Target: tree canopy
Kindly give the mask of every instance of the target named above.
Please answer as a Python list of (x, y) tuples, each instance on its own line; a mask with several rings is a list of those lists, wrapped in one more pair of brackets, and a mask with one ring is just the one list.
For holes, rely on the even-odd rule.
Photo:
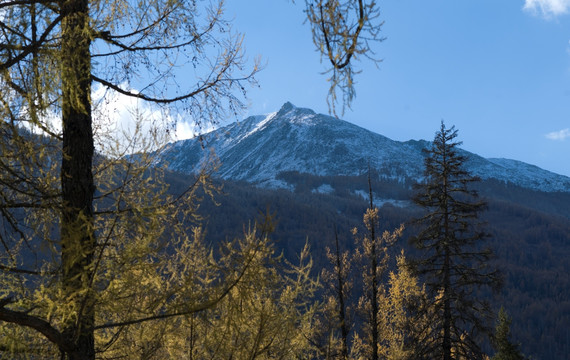
[(427, 307), (436, 319), (426, 338), (421, 340), (423, 356), (430, 358), (457, 359), (458, 357), (479, 358), (483, 356), (477, 336), (488, 331), (486, 323), (490, 317), (490, 306), (478, 297), (476, 291), (482, 287), (497, 288), (499, 281), (498, 272), (489, 265), (491, 251), (483, 245), (483, 241), (488, 237), (477, 217), (485, 207), (485, 203), (478, 198), (478, 193), (470, 186), (479, 179), (471, 175), (466, 169), (466, 159), (457, 147), (462, 143), (455, 141), (458, 133), (454, 127), (447, 128), (442, 121), (439, 131), (436, 132), (432, 146), (426, 150), (425, 167), (425, 180), (418, 185), (414, 202), (424, 209), (424, 216), (414, 221), (419, 227), (418, 233), (412, 238), (412, 242), (420, 252), (420, 257), (414, 261), (416, 273), (422, 276), (433, 300)]
[[(133, 335), (140, 324), (187, 316), (218, 304), (240, 282), (260, 250), (258, 241), (228, 252), (215, 253), (199, 241), (200, 233), (183, 225), (193, 218), (199, 184), (206, 184), (204, 174), (199, 175), (182, 194), (169, 193), (161, 171), (143, 151), (164, 142), (172, 108), (199, 124), (221, 121), (225, 114), (242, 110), (247, 89), (260, 67), (246, 68), (243, 60), (242, 39), (223, 16), (223, 2), (164, 0), (11, 0), (0, 3), (0, 137), (0, 210), (2, 217), (2, 232), (0, 318), (1, 348), (19, 357), (54, 356), (69, 359), (93, 359)], [(93, 83), (113, 92), (152, 103), (163, 116), (148, 131), (138, 127), (129, 138), (141, 155), (126, 160), (118, 145), (98, 154), (95, 147), (109, 141), (93, 98)], [(345, 22), (356, 8), (338, 2), (316, 3), (317, 8), (334, 10), (331, 16), (310, 22), (317, 31), (323, 31), (329, 49), (326, 53), (334, 65), (334, 74), (351, 68), (350, 63), (367, 48), (365, 34), (373, 20), (366, 15), (376, 10), (376, 3), (359, 1), (356, 30)], [(178, 68), (191, 67), (195, 78), (181, 78)], [(350, 77), (343, 84), (350, 90), (354, 84)], [(348, 47), (338, 42), (341, 38), (350, 39)], [(200, 190), (207, 194), (211, 188), (206, 185)], [(137, 121), (149, 120), (135, 113)]]
[(493, 342), (496, 350), (495, 354), (490, 360), (525, 360), (525, 358), (520, 351), (518, 345), (512, 343), (510, 337), (510, 326), (512, 321), (505, 311), (503, 307), (501, 307), (498, 314)]

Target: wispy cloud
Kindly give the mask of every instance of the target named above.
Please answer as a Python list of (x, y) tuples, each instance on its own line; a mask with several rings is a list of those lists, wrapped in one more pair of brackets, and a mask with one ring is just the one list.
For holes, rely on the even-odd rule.
[(524, 10), (532, 13), (538, 15), (540, 15), (546, 18), (550, 18), (570, 12), (570, 0), (525, 0), (525, 4), (523, 7)]
[[(93, 89), (91, 96), (93, 100), (93, 124), (96, 150), (108, 156), (122, 155), (145, 151), (155, 150), (169, 141), (189, 139), (216, 129), (213, 124), (200, 125), (167, 108), (156, 106), (139, 99), (123, 95), (112, 90), (96, 85)], [(43, 125), (53, 133), (61, 134), (62, 129), (60, 115), (49, 111), (41, 119)], [(43, 130), (29, 121), (22, 121), (21, 125), (36, 134), (43, 134)], [(22, 110), (21, 117), (25, 118), (29, 117), (26, 110)], [(128, 84), (120, 84), (124, 88), (128, 88)], [(136, 92), (135, 88), (129, 90)]]
[(555, 140), (562, 141), (570, 137), (570, 128), (564, 128), (566, 129), (558, 130), (560, 131), (551, 132), (545, 135), (546, 138), (551, 140)]
[[(98, 141), (97, 150), (108, 155), (112, 152), (121, 154), (152, 150), (168, 141), (188, 139), (205, 132), (212, 130), (212, 126), (199, 126), (194, 122), (184, 118), (179, 114), (167, 108), (159, 107), (136, 98), (126, 96), (100, 86), (95, 86), (92, 95), (94, 106), (94, 126)], [(127, 89), (127, 84), (120, 84)]]

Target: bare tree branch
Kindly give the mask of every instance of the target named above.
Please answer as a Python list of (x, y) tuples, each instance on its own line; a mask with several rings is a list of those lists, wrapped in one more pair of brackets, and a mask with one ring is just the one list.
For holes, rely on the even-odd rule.
[(69, 354), (75, 354), (77, 350), (71, 344), (64, 336), (63, 334), (53, 327), (52, 327), (50, 323), (37, 317), (29, 315), (24, 312), (20, 312), (6, 309), (6, 306), (14, 301), (9, 298), (5, 298), (0, 301), (0, 320), (26, 327), (34, 329), (45, 336), (50, 341), (60, 348), (60, 349)]

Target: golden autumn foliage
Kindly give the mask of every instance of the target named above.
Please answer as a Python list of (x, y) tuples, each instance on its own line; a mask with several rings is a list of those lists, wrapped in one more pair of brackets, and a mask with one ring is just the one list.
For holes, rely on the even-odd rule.
[[(140, 0), (7, 0), (0, 4), (0, 211), (1, 226), (0, 279), (0, 350), (15, 358), (60, 357), (64, 359), (94, 359), (117, 350), (116, 345), (133, 340), (133, 352), (127, 355), (146, 357), (175, 326), (162, 324), (211, 308), (231, 293), (256, 259), (257, 243), (220, 253), (200, 244), (201, 236), (184, 226), (195, 213), (198, 185), (206, 182), (203, 173), (181, 195), (170, 194), (162, 173), (143, 152), (160, 148), (163, 142), (152, 143), (172, 126), (171, 108), (200, 125), (216, 123), (244, 108), (245, 86), (255, 83), (254, 76), (259, 69), (257, 62), (246, 71), (241, 35), (234, 33), (224, 15), (224, 1)], [(93, 83), (108, 93), (120, 94), (152, 108), (151, 128), (137, 127), (135, 131), (151, 134), (151, 142), (130, 138), (126, 146), (143, 155), (125, 160), (125, 146), (106, 140), (101, 125), (107, 120), (97, 111), (98, 103), (93, 98)], [(350, 69), (351, 58), (368, 53), (368, 38), (363, 35), (376, 27), (368, 15), (377, 12), (374, 1), (360, 3), (356, 32), (342, 21), (354, 8), (335, 5), (327, 27), (309, 16), (315, 35), (322, 31), (325, 37), (349, 36), (352, 44), (327, 55), (334, 63), (339, 55), (346, 58), (334, 66), (334, 73), (343, 68)], [(157, 342), (147, 342), (148, 329), (142, 323), (156, 323)], [(178, 68), (193, 68), (192, 75), (181, 82)], [(324, 41), (329, 48), (338, 42)], [(353, 89), (351, 80), (342, 85)]]
[(372, 195), (370, 190), (370, 205), (363, 217), (365, 230), (361, 236), (357, 228), (352, 229), (352, 234), (355, 238), (355, 248), (352, 252), (340, 249), (338, 236), (335, 232), (336, 246), (334, 252), (327, 248), (325, 252), (333, 270), (322, 270), (322, 278), (325, 285), (325, 295), (322, 318), (315, 341), (320, 343), (320, 354), (323, 359), (381, 359), (399, 360), (415, 358), (415, 344), (423, 339), (429, 328), (428, 317), (420, 311), (427, 301), (426, 291), (411, 271), (406, 261), (403, 250), (396, 258), (396, 267), (386, 275), (390, 263), (389, 249), (393, 247), (401, 236), (404, 229), (403, 224), (392, 232), (379, 230), (379, 213), (377, 208), (373, 206)]

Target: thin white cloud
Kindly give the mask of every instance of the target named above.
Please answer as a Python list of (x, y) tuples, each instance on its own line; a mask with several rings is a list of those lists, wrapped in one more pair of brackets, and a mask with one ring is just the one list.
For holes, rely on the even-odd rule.
[(92, 98), (94, 103), (94, 129), (96, 133), (98, 151), (112, 156), (112, 153), (123, 154), (155, 149), (159, 145), (159, 141), (164, 140), (164, 133), (158, 130), (160, 126), (166, 124), (168, 119), (158, 108), (154, 108), (140, 99), (126, 96), (97, 85), (93, 90)]
[(200, 134), (204, 134), (211, 131), (216, 129), (215, 125), (210, 124), (205, 126), (204, 125), (200, 126), (193, 122), (185, 121), (182, 117), (178, 116), (178, 120), (175, 123), (175, 133), (174, 140), (182, 140), (194, 138)]
[(570, 128), (564, 128), (566, 129), (558, 130), (560, 131), (551, 132), (545, 135), (546, 138), (551, 140), (555, 140), (562, 141), (570, 137)]
[(559, 15), (567, 14), (570, 10), (570, 0), (525, 0), (525, 4), (523, 7), (524, 10), (534, 14), (542, 16), (546, 18), (550, 18), (555, 17)]
[(184, 118), (179, 114), (171, 112), (168, 108), (162, 108), (136, 98), (126, 96), (97, 85), (94, 89), (92, 97), (96, 105), (94, 111), (94, 121), (96, 130), (99, 135), (99, 150), (105, 153), (110, 149), (120, 153), (132, 153), (156, 148), (168, 141), (188, 139), (208, 131), (213, 130), (212, 126), (199, 127), (194, 122)]
[[(214, 125), (199, 126), (194, 122), (184, 118), (181, 114), (173, 113), (170, 109), (157, 106), (139, 99), (123, 95), (101, 86), (94, 86), (92, 93), (93, 105), (93, 124), (97, 151), (110, 156), (120, 156), (143, 151), (154, 150), (169, 141), (189, 139), (215, 129)], [(61, 133), (62, 129), (60, 115), (49, 111), (42, 118), (43, 126), (47, 127), (52, 133)], [(21, 125), (34, 133), (42, 134), (43, 130), (29, 122), (24, 121)], [(27, 115), (23, 109), (22, 118), (27, 118)], [(125, 88), (125, 84), (120, 84)]]

